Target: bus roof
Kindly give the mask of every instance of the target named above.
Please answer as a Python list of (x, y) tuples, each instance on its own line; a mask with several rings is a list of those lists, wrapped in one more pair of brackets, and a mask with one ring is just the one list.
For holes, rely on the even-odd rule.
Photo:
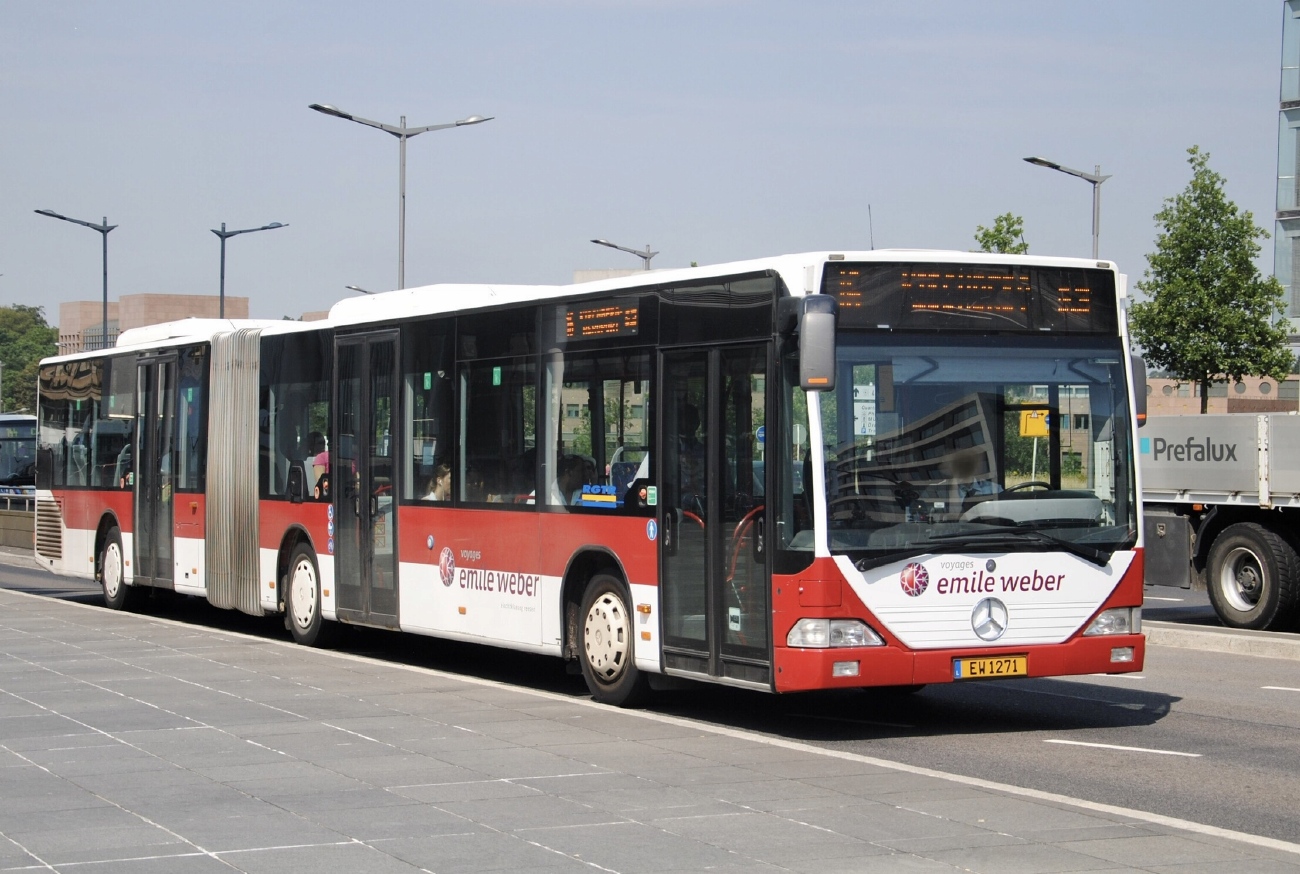
[(716, 277), (771, 272), (779, 274), (792, 295), (799, 296), (817, 291), (821, 267), (829, 261), (871, 262), (918, 261), (934, 263), (976, 263), (1114, 269), (1112, 262), (1080, 258), (1035, 256), (944, 250), (908, 249), (884, 249), (861, 251), (829, 251), (802, 253), (696, 267), (640, 271), (625, 276), (566, 285), (518, 285), (441, 283), (340, 300), (331, 308), (328, 322), (336, 326), (392, 320), (410, 316), (443, 314), (542, 300), (594, 296), (641, 287), (705, 281)]
[(259, 328), (267, 335), (481, 309), (535, 301), (592, 297), (635, 288), (707, 281), (712, 278), (770, 272), (779, 275), (792, 295), (801, 296), (818, 291), (822, 267), (831, 261), (957, 263), (1115, 269), (1113, 262), (1074, 257), (1038, 256), (931, 249), (882, 249), (807, 252), (694, 267), (639, 271), (625, 276), (564, 285), (442, 283), (343, 299), (333, 305), (326, 320), (318, 321), (189, 318), (129, 329), (122, 332), (113, 348), (50, 357), (44, 361), (54, 362), (107, 355), (115, 352), (168, 347), (210, 341), (215, 335), (244, 328)]

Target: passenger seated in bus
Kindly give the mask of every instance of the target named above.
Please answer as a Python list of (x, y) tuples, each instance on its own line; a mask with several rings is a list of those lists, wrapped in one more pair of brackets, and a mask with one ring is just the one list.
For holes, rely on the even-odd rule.
[(446, 462), (436, 465), (433, 475), (431, 476), (422, 500), (443, 502), (451, 500), (451, 468)]
[(311, 431), (308, 436), (307, 443), (307, 454), (306, 463), (311, 471), (313, 480), (319, 480), (320, 476), (329, 471), (329, 456), (324, 436), (319, 431)]
[(554, 506), (565, 506), (569, 505), (575, 492), (580, 493), (583, 482), (584, 461), (582, 457), (577, 455), (565, 455), (560, 458), (557, 465), (557, 475), (551, 485), (548, 503)]

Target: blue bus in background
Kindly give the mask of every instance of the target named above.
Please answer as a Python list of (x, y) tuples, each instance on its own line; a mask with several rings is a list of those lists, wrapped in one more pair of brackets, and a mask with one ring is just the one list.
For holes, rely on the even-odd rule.
[(0, 413), (0, 495), (35, 497), (35, 449), (37, 420), (35, 415)]

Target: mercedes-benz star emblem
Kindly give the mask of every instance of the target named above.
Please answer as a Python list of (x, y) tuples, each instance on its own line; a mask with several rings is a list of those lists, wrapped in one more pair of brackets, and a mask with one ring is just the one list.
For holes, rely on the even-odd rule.
[(1008, 611), (1006, 605), (997, 598), (987, 598), (978, 602), (973, 609), (971, 620), (972, 627), (977, 636), (985, 641), (995, 641), (1003, 635), (1007, 627), (1008, 621)]

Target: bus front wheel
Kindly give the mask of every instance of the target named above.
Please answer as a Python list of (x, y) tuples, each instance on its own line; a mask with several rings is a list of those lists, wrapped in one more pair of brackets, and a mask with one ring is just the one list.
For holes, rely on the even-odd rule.
[(114, 610), (123, 610), (128, 607), (134, 593), (133, 589), (124, 582), (124, 555), (120, 530), (115, 524), (106, 533), (101, 549), (99, 560), (100, 579), (106, 606)]
[(634, 665), (634, 626), (627, 589), (619, 578), (602, 572), (593, 577), (587, 586), (580, 610), (578, 653), (584, 678), (594, 699), (603, 703), (624, 707), (632, 706), (643, 698), (648, 688), (647, 677)]
[(324, 644), (324, 621), (321, 614), (321, 592), (318, 569), (313, 549), (306, 544), (300, 542), (292, 552), (285, 581), (286, 589), (285, 603), (286, 623), (295, 641), (306, 646), (320, 646)]

